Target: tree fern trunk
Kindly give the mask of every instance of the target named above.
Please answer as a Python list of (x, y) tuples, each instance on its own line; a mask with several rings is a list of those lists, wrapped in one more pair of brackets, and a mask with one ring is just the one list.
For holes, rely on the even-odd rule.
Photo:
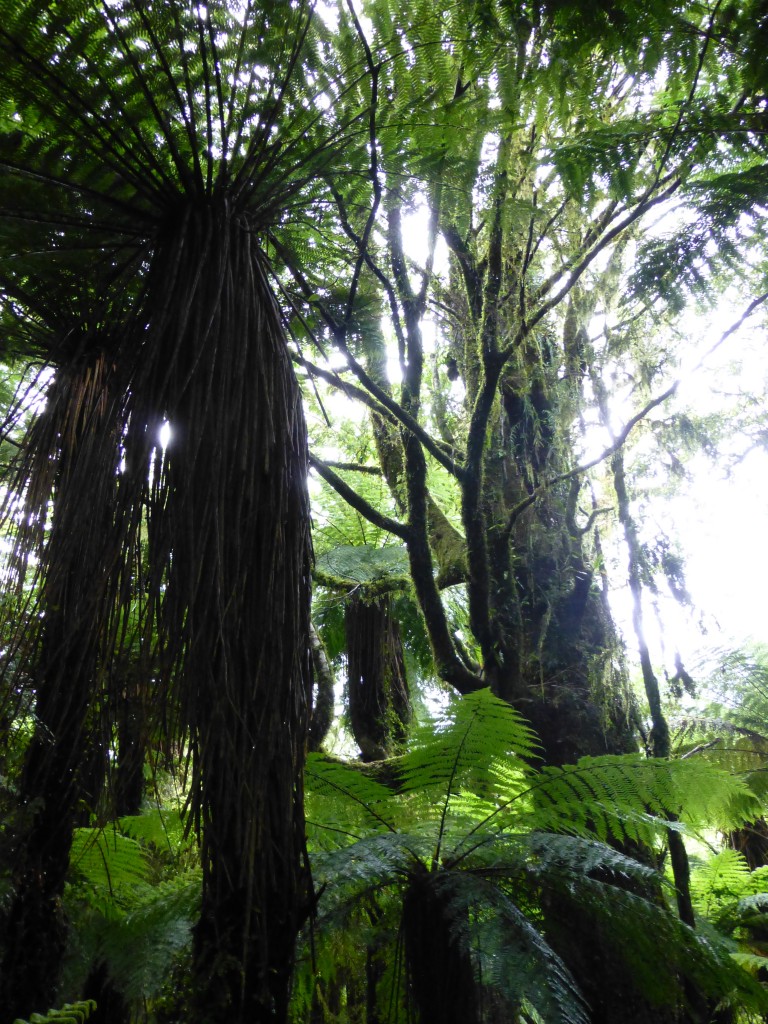
[(411, 716), (411, 707), (398, 622), (392, 615), (392, 601), (388, 595), (367, 600), (364, 596), (353, 595), (347, 599), (345, 614), (348, 666), (348, 690), (350, 719), (354, 736), (366, 761), (380, 760), (392, 755), (404, 739)]
[[(40, 598), (26, 640), (33, 657), (29, 669), (35, 684), (35, 730), (25, 760), (20, 785), (20, 803), (28, 817), (21, 824), (13, 874), (15, 889), (6, 931), (7, 947), (0, 984), (0, 1001), (10, 1020), (54, 1005), (66, 938), (66, 924), (61, 905), (72, 839), (84, 790), (84, 776), (90, 747), (87, 720), (91, 701), (99, 690), (97, 675), (103, 626), (108, 610), (108, 580), (102, 570), (113, 554), (116, 453), (115, 411), (105, 390), (106, 363), (99, 357), (60, 375), (48, 395), (48, 408), (27, 440), (28, 454), (19, 471), (28, 482), (27, 522), (46, 522), (49, 500), (54, 500), (51, 527), (41, 554)], [(18, 543), (27, 554), (35, 547), (23, 528)]]
[(193, 809), (202, 839), (203, 894), (201, 918), (194, 932), (195, 1020), (205, 1024), (285, 1020), (295, 937), (308, 906), (308, 879), (304, 863), (302, 774), (310, 687), (309, 654), (310, 547), (306, 434), (300, 394), (290, 363), (277, 308), (262, 268), (262, 259), (247, 224), (223, 201), (188, 208), (169, 226), (150, 278), (145, 357), (136, 376), (136, 447), (141, 451), (141, 428), (160, 413), (170, 420), (173, 438), (156, 478), (149, 518), (150, 587), (157, 605), (158, 627), (167, 663), (174, 666), (179, 706), (193, 745)]
[(308, 749), (314, 752), (319, 751), (333, 724), (334, 706), (335, 699), (334, 688), (335, 682), (326, 651), (319, 635), (311, 623), (310, 634), (311, 660), (313, 672), (313, 700), (308, 732)]
[(128, 663), (118, 684), (121, 689), (116, 701), (117, 762), (114, 775), (114, 811), (116, 816), (135, 815), (140, 812), (144, 791), (144, 765), (147, 747), (147, 723), (145, 683), (140, 677), (136, 667)]
[(410, 988), (420, 1024), (480, 1024), (481, 1014), (478, 991), (468, 950), (464, 948), (458, 934), (457, 922), (449, 910), (447, 894), (438, 887), (439, 876), (425, 872), (412, 876), (404, 901), (402, 925)]

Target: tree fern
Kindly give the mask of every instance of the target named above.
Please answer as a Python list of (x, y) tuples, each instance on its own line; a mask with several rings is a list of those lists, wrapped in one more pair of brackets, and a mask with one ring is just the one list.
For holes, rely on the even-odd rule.
[(380, 547), (362, 544), (335, 546), (316, 558), (315, 572), (320, 581), (327, 586), (363, 587), (368, 592), (375, 592), (379, 587), (397, 588), (409, 584), (407, 551), (403, 545), (387, 545)]
[[(325, 796), (334, 815), (328, 824), (316, 817), (313, 834), (324, 835), (325, 851), (313, 854), (313, 872), (320, 889), (318, 930), (354, 927), (365, 899), (377, 901), (391, 941), (396, 942), (398, 913), (403, 913), (406, 961), (420, 976), (440, 967), (420, 959), (418, 935), (429, 927), (445, 972), (471, 970), (477, 1004), (465, 1009), (472, 1017), (483, 999), (501, 1000), (511, 1013), (525, 1007), (546, 1022), (580, 1022), (590, 1019), (578, 977), (568, 966), (568, 906), (613, 948), (620, 950), (626, 990), (641, 992), (656, 1007), (677, 1005), (683, 977), (716, 1000), (735, 998), (747, 1005), (761, 1005), (762, 991), (729, 958), (728, 951), (712, 945), (679, 921), (661, 895), (667, 885), (652, 867), (603, 842), (650, 841), (670, 826), (662, 815), (676, 816), (689, 803), (694, 814), (731, 813), (734, 797), (743, 798), (745, 787), (708, 764), (612, 757), (584, 759), (575, 767), (534, 769), (535, 740), (529, 728), (510, 707), (483, 690), (455, 704), (417, 735), (413, 749), (387, 766), (387, 784), (372, 781), (350, 766), (324, 761), (320, 779), (310, 765), (307, 788)], [(394, 1004), (401, 1005), (403, 975), (386, 976), (401, 987)], [(416, 1002), (425, 999), (414, 977)], [(343, 827), (345, 801), (351, 828)]]
[[(85, 718), (98, 680), (111, 675), (121, 613), (141, 588), (142, 636), (159, 656), (152, 677), (165, 721), (191, 737), (193, 824), (202, 836), (205, 898), (198, 953), (203, 1017), (232, 1001), (285, 1005), (292, 946), (310, 883), (304, 871), (301, 772), (305, 728), (311, 557), (304, 412), (272, 283), (295, 238), (281, 226), (322, 207), (337, 160), (362, 153), (361, 107), (355, 81), (341, 82), (326, 29), (310, 3), (208, 4), (127, 0), (90, 5), (75, 0), (50, 6), (0, 1), (0, 168), (0, 258), (3, 290), (32, 321), (51, 282), (56, 296), (79, 278), (103, 315), (76, 322), (71, 334), (49, 333), (46, 355), (61, 373), (97, 350), (110, 379), (103, 392), (118, 412), (111, 437), (97, 426), (77, 447), (84, 478), (114, 492), (98, 529), (87, 527), (79, 489), (54, 491), (55, 521), (72, 514), (63, 554), (50, 547), (41, 575), (68, 581), (69, 603), (51, 600), (34, 619), (45, 635), (53, 623), (70, 645), (55, 639), (56, 664), (36, 691), (40, 706), (44, 690), (54, 711), (45, 723), (65, 770), (54, 772), (67, 792), (34, 794), (68, 833)], [(30, 867), (11, 919), (21, 921), (0, 986), (8, 1002), (55, 985), (57, 942), (47, 967), (38, 950), (20, 948), (35, 879), (50, 879), (54, 890), (64, 873)], [(52, 935), (61, 891), (44, 891), (37, 900)], [(164, 419), (172, 420), (176, 441), (159, 457), (156, 431)], [(75, 523), (91, 561), (72, 555)], [(89, 626), (86, 646), (71, 628), (79, 613)], [(69, 835), (48, 843), (65, 861)], [(91, 599), (105, 620), (76, 611)], [(71, 741), (58, 721), (71, 705)], [(70, 388), (62, 387), (70, 412), (76, 404)], [(96, 538), (117, 546), (102, 554)]]

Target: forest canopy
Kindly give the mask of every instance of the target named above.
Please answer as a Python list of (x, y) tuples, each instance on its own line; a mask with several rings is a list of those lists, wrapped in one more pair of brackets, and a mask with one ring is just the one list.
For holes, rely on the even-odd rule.
[[(765, 447), (765, 365), (755, 354), (768, 300), (765, 227), (768, 6), (755, 2), (500, 0), (458, 2), (182, 0), (0, 0), (0, 278), (2, 598), (0, 602), (0, 1022), (32, 1021), (500, 1024), (726, 1024), (767, 1019), (768, 828), (765, 820), (768, 656), (763, 648), (685, 644), (662, 622), (671, 603), (694, 615), (680, 539), (662, 520), (695, 475), (726, 473)], [(729, 368), (742, 353), (752, 370)]]

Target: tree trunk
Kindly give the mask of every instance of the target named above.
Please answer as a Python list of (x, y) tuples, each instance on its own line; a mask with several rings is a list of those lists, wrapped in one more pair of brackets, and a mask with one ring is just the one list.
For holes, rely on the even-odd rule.
[(353, 734), (365, 761), (382, 760), (392, 755), (405, 738), (412, 713), (399, 627), (393, 615), (391, 595), (368, 599), (356, 593), (347, 598), (345, 614), (347, 648), (349, 713)]
[(155, 464), (154, 498), (149, 511), (150, 588), (156, 602), (160, 640), (178, 688), (178, 703), (194, 749), (193, 810), (202, 839), (203, 896), (200, 920), (194, 931), (193, 962), (197, 995), (193, 1019), (201, 1024), (285, 1021), (295, 938), (311, 901), (304, 851), (302, 774), (310, 693), (309, 617), (311, 548), (307, 486), (307, 442), (300, 393), (291, 367), (280, 320), (251, 228), (224, 199), (190, 207), (169, 225), (150, 275), (144, 355), (135, 380), (137, 436), (127, 436), (128, 460), (134, 447), (147, 457), (147, 425), (164, 415), (171, 422), (172, 438), (161, 465)]
[(310, 634), (311, 656), (313, 676), (313, 700), (308, 732), (308, 749), (313, 752), (319, 751), (333, 724), (335, 699), (334, 686), (335, 682), (325, 647), (313, 624), (310, 624)]
[[(101, 692), (97, 677), (103, 628), (109, 609), (109, 583), (101, 568), (113, 557), (115, 533), (113, 522), (116, 476), (115, 410), (107, 394), (108, 369), (100, 356), (55, 379), (45, 412), (27, 442), (33, 463), (28, 466), (29, 519), (44, 523), (50, 498), (54, 503), (50, 532), (41, 555), (42, 582), (37, 615), (31, 617), (29, 644), (36, 695), (35, 731), (26, 756), (19, 788), (19, 802), (24, 811), (13, 870), (14, 894), (7, 921), (7, 947), (0, 982), (0, 1005), (11, 1020), (55, 1005), (67, 930), (61, 904), (72, 839), (86, 787), (90, 736), (87, 720), (91, 701)], [(27, 553), (34, 547), (22, 533), (19, 544)]]
[(121, 678), (117, 681), (120, 691), (116, 696), (117, 761), (114, 779), (114, 812), (116, 817), (139, 814), (144, 794), (144, 766), (147, 750), (147, 719), (145, 686), (134, 667), (129, 662), (125, 667)]
[(518, 362), (500, 381), (501, 405), (489, 428), (495, 440), (484, 459), (481, 508), (488, 526), (486, 543), (492, 649), (485, 656), (492, 687), (531, 722), (541, 741), (546, 762), (559, 765), (576, 762), (581, 756), (635, 751), (636, 745), (631, 717), (632, 702), (619, 639), (594, 565), (596, 557), (589, 530), (576, 522), (582, 481), (566, 481), (546, 488), (528, 507), (516, 512), (545, 481), (569, 469), (574, 459), (564, 432), (571, 429), (572, 404), (578, 405), (580, 389), (558, 377), (559, 366), (573, 346), (567, 324), (559, 356), (550, 344), (538, 346), (532, 339), (523, 349)]
[(768, 864), (768, 823), (765, 818), (759, 818), (740, 829), (732, 832), (728, 836), (728, 843), (729, 847), (743, 854), (751, 871)]
[(463, 948), (457, 933), (455, 917), (449, 910), (446, 893), (440, 885), (440, 876), (425, 872), (412, 877), (404, 901), (402, 927), (410, 988), (420, 1024), (481, 1024), (481, 1010), (473, 968), (468, 950)]

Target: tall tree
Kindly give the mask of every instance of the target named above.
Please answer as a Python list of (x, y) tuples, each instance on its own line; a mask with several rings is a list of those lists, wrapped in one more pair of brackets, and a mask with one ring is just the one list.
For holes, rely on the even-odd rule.
[[(666, 360), (662, 349), (656, 369), (638, 348), (615, 348), (616, 326), (637, 321), (660, 296), (659, 245), (636, 250), (649, 216), (659, 217), (683, 193), (687, 204), (705, 189), (724, 188), (723, 175), (712, 175), (739, 120), (723, 110), (760, 106), (754, 86), (722, 71), (718, 32), (731, 39), (727, 11), (680, 4), (612, 5), (482, 3), (442, 9), (418, 4), (406, 12), (380, 1), (367, 8), (373, 23), (369, 51), (377, 88), (371, 94), (370, 174), (374, 203), (365, 211), (343, 182), (336, 187), (338, 220), (359, 257), (358, 315), (334, 316), (333, 294), (314, 279), (299, 282), (331, 324), (331, 334), (364, 388), (374, 415), (383, 471), (394, 492), (398, 517), (383, 517), (355, 493), (353, 479), (315, 462), (319, 472), (373, 522), (405, 541), (440, 675), (463, 693), (488, 682), (533, 722), (551, 762), (633, 746), (633, 715), (610, 609), (598, 526), (603, 513), (586, 472), (624, 444), (633, 427), (675, 389), (629, 394), (636, 402), (598, 459), (585, 459), (598, 416), (590, 367), (647, 380)], [(444, 580), (446, 529), (440, 529), (427, 474), (453, 482), (465, 550)], [(396, 395), (383, 378), (379, 336), (363, 315), (377, 289), (388, 312), (402, 376)], [(457, 644), (437, 584), (464, 578), (474, 652)], [(720, 207), (719, 267), (732, 250)], [(453, 423), (446, 421), (444, 392), (455, 381)], [(430, 373), (426, 328), (436, 334), (436, 357)], [(696, 263), (691, 246), (678, 245), (679, 265)], [(662, 287), (662, 309), (680, 312)], [(731, 227), (747, 204), (730, 205)], [(709, 202), (709, 224), (717, 224), (716, 204)], [(347, 377), (335, 385), (351, 395)]]
[[(372, 98), (370, 162), (374, 204), (362, 213), (342, 184), (337, 189), (338, 219), (388, 308), (401, 384), (392, 390), (381, 379), (382, 356), (350, 315), (334, 319), (330, 301), (324, 306), (333, 337), (368, 394), (385, 474), (393, 489), (397, 516), (383, 516), (353, 487), (353, 479), (314, 459), (315, 468), (363, 515), (404, 541), (440, 675), (463, 694), (488, 683), (533, 723), (549, 763), (563, 764), (586, 754), (629, 751), (636, 743), (633, 705), (611, 614), (599, 523), (605, 512), (586, 473), (622, 447), (634, 427), (675, 390), (625, 389), (633, 404), (596, 459), (587, 457), (599, 418), (592, 369), (649, 382), (665, 362), (663, 351), (655, 367), (639, 348), (616, 347), (616, 327), (641, 320), (652, 303), (675, 312), (651, 276), (660, 251), (652, 246), (634, 263), (637, 237), (685, 191), (687, 202), (716, 168), (726, 130), (722, 110), (745, 102), (755, 111), (758, 97), (722, 75), (715, 39), (729, 26), (726, 11), (678, 5), (511, 4), (484, 2), (458, 8), (418, 4), (405, 12), (387, 3), (371, 3), (370, 61), (379, 74)], [(438, 589), (443, 565), (430, 480), (451, 480), (461, 514), (469, 629), (458, 636)], [(585, 979), (595, 1021), (660, 1019), (648, 1005), (625, 1007), (621, 984), (607, 990), (572, 938), (590, 931), (571, 915), (562, 954)], [(692, 921), (682, 844), (672, 837), (685, 919)], [(457, 381), (452, 423), (439, 393)], [(562, 900), (548, 908), (552, 926), (570, 912)], [(428, 330), (433, 330), (437, 352), (430, 381)], [(602, 966), (617, 967), (606, 944), (596, 954)], [(718, 234), (720, 267), (729, 251), (725, 229)], [(681, 245), (679, 264), (690, 268), (697, 255)], [(656, 329), (669, 321), (656, 309)], [(441, 267), (438, 244), (449, 250)], [(350, 394), (346, 376), (335, 385)]]

